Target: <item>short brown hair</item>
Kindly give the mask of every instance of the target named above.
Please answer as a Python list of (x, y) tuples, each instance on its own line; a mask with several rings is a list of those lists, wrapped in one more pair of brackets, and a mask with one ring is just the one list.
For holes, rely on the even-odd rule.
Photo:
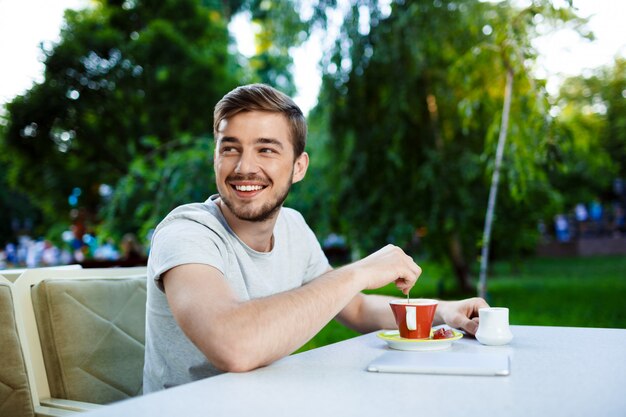
[(254, 111), (276, 112), (281, 113), (285, 116), (290, 126), (291, 136), (295, 157), (300, 156), (304, 151), (306, 143), (307, 129), (306, 120), (301, 110), (290, 97), (268, 85), (262, 84), (251, 84), (238, 87), (226, 94), (216, 105), (214, 111), (214, 134), (217, 139), (219, 127), (222, 121), (231, 117), (241, 112)]

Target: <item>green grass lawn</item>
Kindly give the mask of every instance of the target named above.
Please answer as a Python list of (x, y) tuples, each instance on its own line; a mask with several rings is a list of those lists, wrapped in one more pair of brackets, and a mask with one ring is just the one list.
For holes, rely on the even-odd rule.
[[(620, 256), (607, 257), (577, 258), (561, 258), (557, 259), (537, 258), (529, 259), (513, 265), (507, 262), (497, 262), (492, 265), (488, 280), (488, 302), (493, 306), (509, 307), (510, 311), (510, 324), (531, 325), (626, 328), (626, 257)], [(473, 294), (461, 294), (455, 290), (454, 280), (450, 271), (436, 264), (420, 261), (424, 273), (411, 293), (411, 297), (430, 297), (444, 299), (455, 299), (464, 298)], [(333, 321), (299, 351), (303, 351), (356, 336), (358, 334)], [(375, 292), (381, 294), (402, 295), (392, 284)]]

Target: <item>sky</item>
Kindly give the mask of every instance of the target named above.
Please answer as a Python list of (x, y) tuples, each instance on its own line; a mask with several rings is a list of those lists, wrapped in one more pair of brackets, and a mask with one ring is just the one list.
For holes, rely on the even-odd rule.
[[(68, 8), (82, 8), (89, 4), (89, 0), (0, 0), (0, 105), (29, 89), (33, 83), (42, 80), (43, 65), (40, 61), (41, 53), (39, 48), (40, 42), (54, 42), (58, 40), (64, 10)], [(595, 33), (597, 39), (593, 43), (581, 40), (571, 32), (561, 32), (537, 41), (536, 45), (541, 54), (538, 63), (537, 75), (548, 78), (548, 88), (551, 93), (556, 93), (560, 81), (564, 76), (581, 74), (590, 69), (610, 63), (616, 55), (626, 56), (626, 31), (623, 22), (626, 11), (626, 1), (604, 0), (573, 0), (581, 16), (591, 16), (590, 27)], [(306, 114), (314, 106), (321, 82), (318, 64), (321, 54), (321, 35), (316, 35), (300, 48), (293, 51), (295, 63), (294, 76), (298, 93), (294, 98)], [(250, 37), (237, 37), (242, 52), (250, 51)]]

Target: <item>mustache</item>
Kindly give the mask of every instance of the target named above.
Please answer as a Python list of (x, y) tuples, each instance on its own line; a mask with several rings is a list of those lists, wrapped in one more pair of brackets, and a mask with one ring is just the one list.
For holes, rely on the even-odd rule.
[(234, 174), (227, 176), (226, 181), (230, 182), (247, 181), (253, 182), (257, 182), (263, 185), (269, 185), (270, 181), (268, 179), (255, 175)]

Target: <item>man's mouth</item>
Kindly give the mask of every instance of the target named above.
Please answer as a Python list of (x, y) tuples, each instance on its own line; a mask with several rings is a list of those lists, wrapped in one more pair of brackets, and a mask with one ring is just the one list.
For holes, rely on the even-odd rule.
[(232, 185), (235, 190), (243, 192), (259, 191), (265, 188), (265, 186), (259, 185)]
[(252, 176), (234, 175), (226, 179), (227, 184), (241, 197), (251, 197), (255, 196), (266, 188), (270, 186), (270, 182), (260, 176)]

